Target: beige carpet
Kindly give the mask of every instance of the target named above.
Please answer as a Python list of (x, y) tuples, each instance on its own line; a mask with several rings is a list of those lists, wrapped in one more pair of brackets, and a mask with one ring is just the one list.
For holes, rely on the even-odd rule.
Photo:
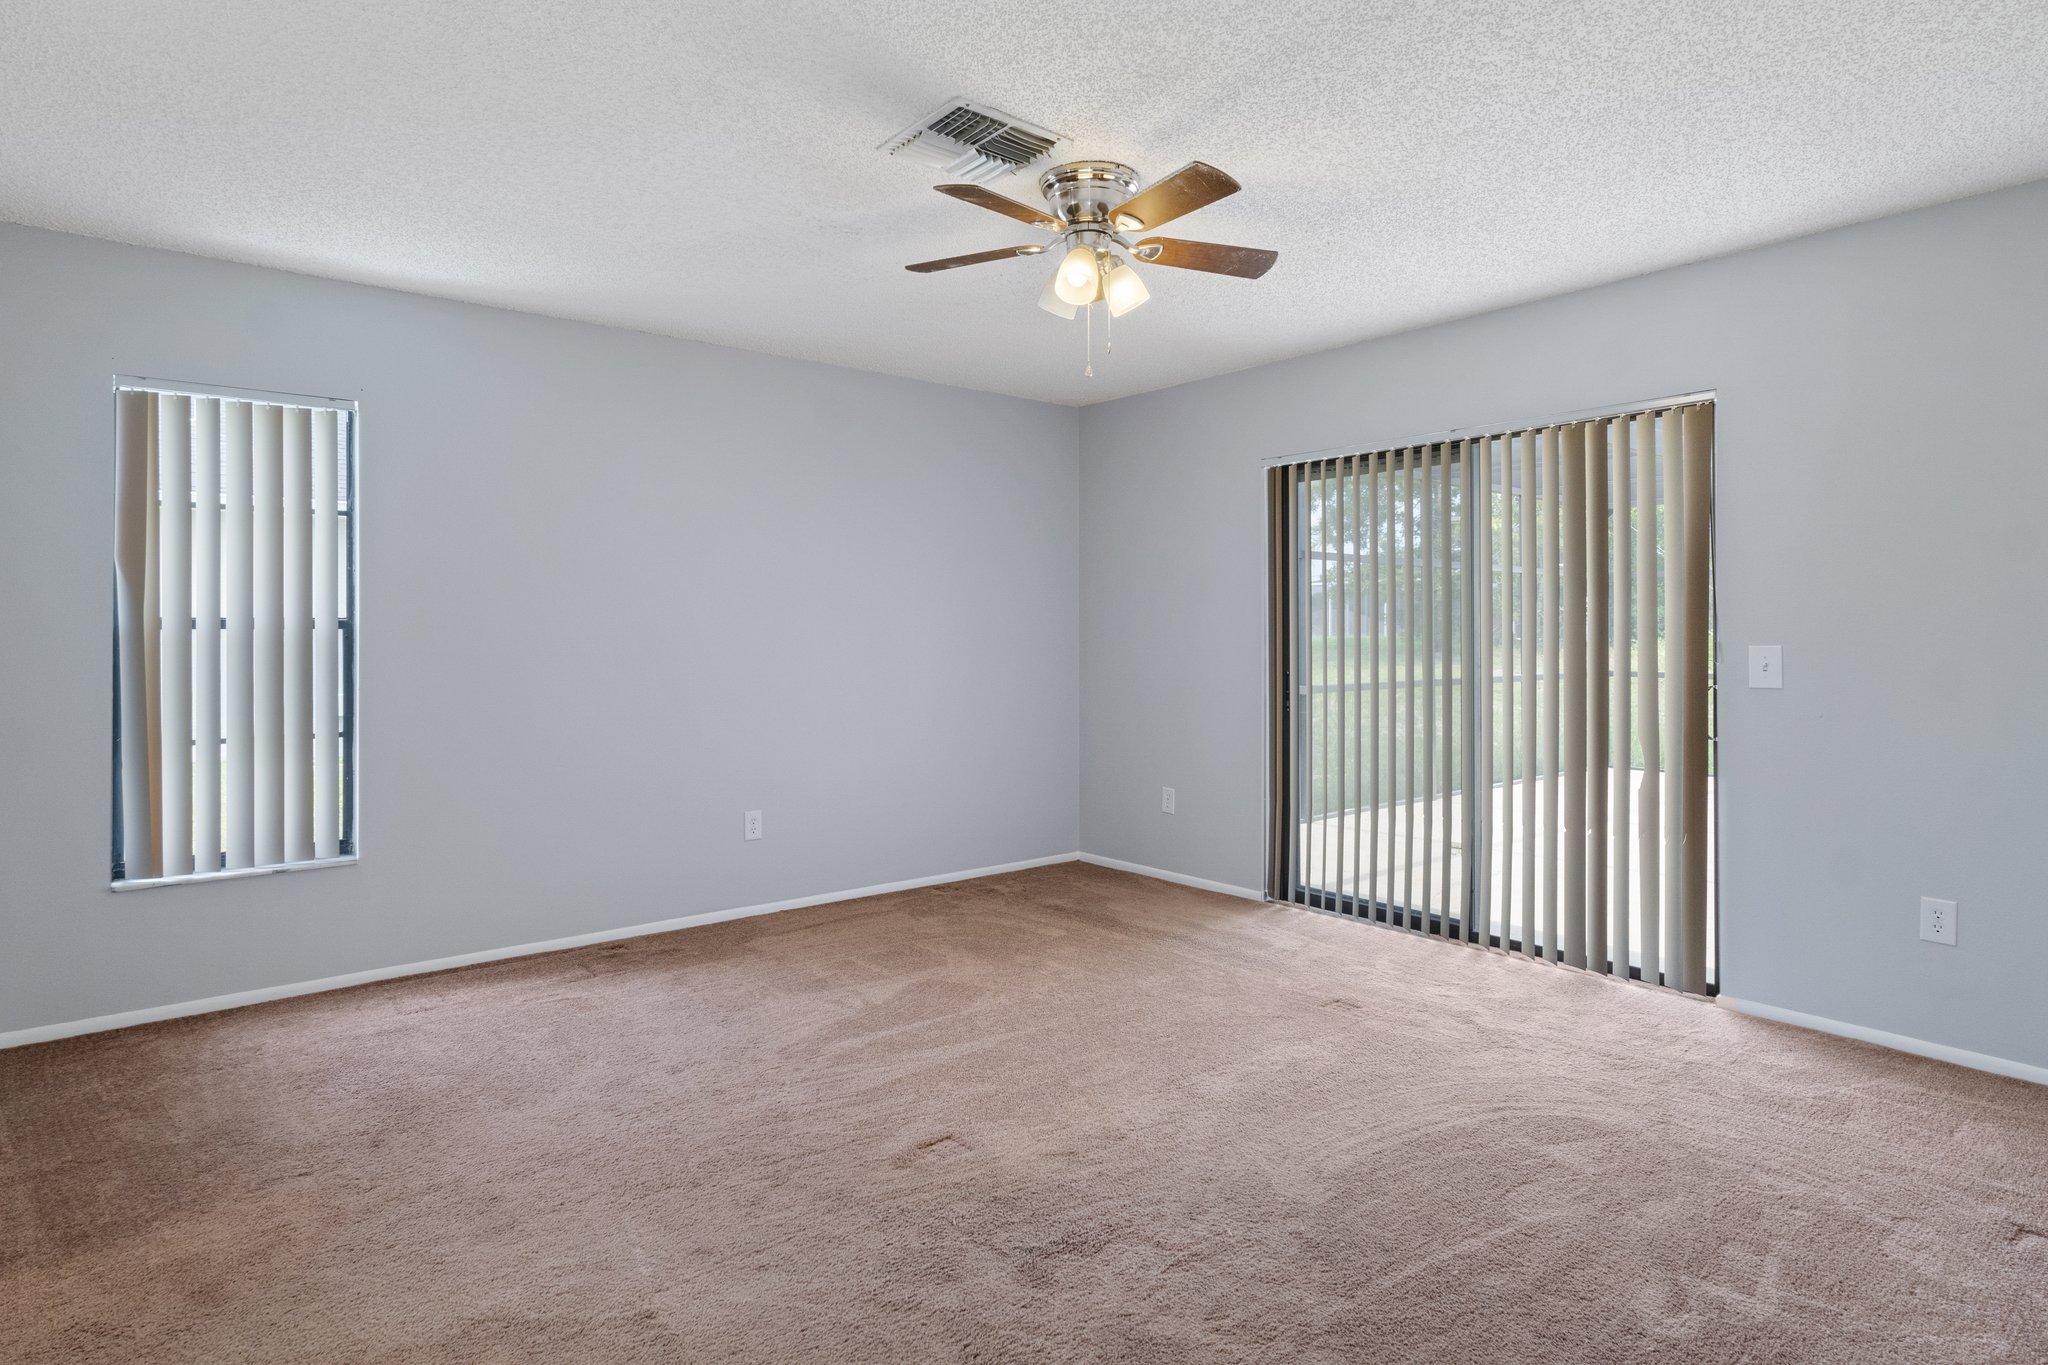
[(1384, 930), (1070, 865), (371, 987), (0, 1054), (0, 1353), (6, 1362), (303, 1362), (1534, 1361), (1971, 1362), (2048, 1360), (2048, 1090), (1744, 1018), (1707, 1004)]

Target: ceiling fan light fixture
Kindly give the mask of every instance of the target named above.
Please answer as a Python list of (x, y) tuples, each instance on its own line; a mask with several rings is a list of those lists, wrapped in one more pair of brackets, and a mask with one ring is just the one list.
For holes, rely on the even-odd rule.
[(1113, 259), (1104, 287), (1104, 294), (1112, 317), (1120, 317), (1150, 300), (1149, 290), (1133, 267)]
[(1101, 266), (1095, 248), (1084, 244), (1075, 246), (1064, 258), (1055, 277), (1054, 287), (1061, 301), (1078, 306), (1092, 303), (1100, 294), (1102, 286)]
[(1058, 254), (1061, 259), (1036, 300), (1045, 312), (1069, 321), (1098, 300), (1106, 305), (1103, 333), (1106, 354), (1109, 318), (1121, 317), (1150, 300), (1149, 286), (1134, 267), (1138, 263), (1251, 280), (1261, 278), (1277, 261), (1276, 251), (1157, 236), (1133, 242), (1120, 234), (1152, 230), (1239, 191), (1239, 182), (1210, 164), (1194, 161), (1140, 191), (1138, 172), (1118, 162), (1073, 161), (1048, 169), (1037, 181), (1045, 210), (994, 192), (979, 183), (949, 183), (933, 187), (942, 194), (1043, 230), (1050, 235), (1034, 243), (909, 264), (907, 270), (924, 275), (1029, 255)]

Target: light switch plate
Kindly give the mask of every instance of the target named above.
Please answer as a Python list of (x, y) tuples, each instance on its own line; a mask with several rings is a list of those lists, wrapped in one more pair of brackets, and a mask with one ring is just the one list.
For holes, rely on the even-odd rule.
[(1782, 689), (1782, 650), (1780, 645), (1751, 645), (1749, 652), (1749, 687), (1754, 688)]

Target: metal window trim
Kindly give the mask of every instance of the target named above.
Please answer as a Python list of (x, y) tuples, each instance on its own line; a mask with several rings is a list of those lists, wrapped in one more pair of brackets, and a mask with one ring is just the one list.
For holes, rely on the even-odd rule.
[(359, 854), (347, 854), (325, 859), (312, 859), (246, 868), (213, 870), (170, 877), (118, 880), (109, 883), (109, 890), (115, 892), (129, 892), (200, 883), (228, 881), (288, 873), (293, 873), (354, 865), (361, 861)]
[(112, 387), (116, 391), (135, 391), (270, 404), (278, 406), (319, 407), (356, 413), (358, 400), (336, 397), (251, 389), (129, 375), (114, 375)]

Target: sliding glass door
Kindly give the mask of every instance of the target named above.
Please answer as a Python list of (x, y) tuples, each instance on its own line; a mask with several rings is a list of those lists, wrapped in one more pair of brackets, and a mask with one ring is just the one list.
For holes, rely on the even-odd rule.
[(1711, 610), (1711, 403), (1694, 402), (1591, 420), (1285, 465), (1270, 472), (1273, 684), (1270, 893), (1320, 908), (1703, 992), (1715, 982)]

